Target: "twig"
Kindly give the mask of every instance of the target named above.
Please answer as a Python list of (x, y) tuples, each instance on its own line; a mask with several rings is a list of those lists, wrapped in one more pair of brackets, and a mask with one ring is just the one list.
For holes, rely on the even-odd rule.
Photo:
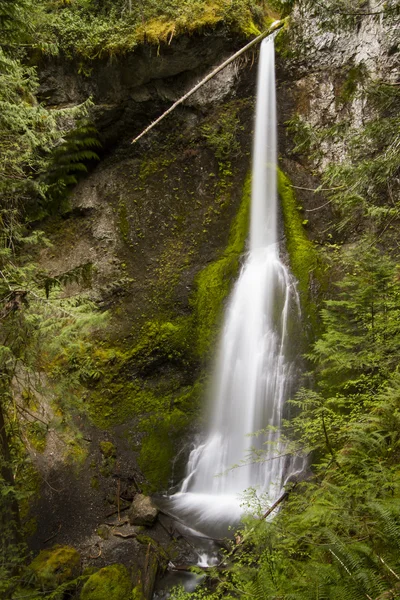
[(382, 562), (382, 563), (389, 571), (398, 581), (400, 581), (400, 577), (387, 565), (380, 555), (378, 555), (379, 560)]
[[(285, 491), (276, 501), (264, 514), (261, 519), (264, 520), (286, 499), (287, 499), (290, 494), (295, 488), (298, 485), (295, 483), (290, 490)], [(240, 539), (240, 540), (237, 544), (233, 549), (229, 556), (233, 556), (239, 547), (243, 545), (248, 538), (251, 533), (253, 533), (255, 528), (253, 526), (247, 533), (247, 535)]]
[[(29, 411), (29, 410), (24, 407), (17, 404), (15, 404), (17, 412), (18, 411), (21, 415), (20, 411), (26, 412), (27, 414), (37, 421), (41, 422), (43, 424), (47, 427), (48, 430), (49, 426), (49, 423), (43, 420)], [(25, 417), (24, 417), (25, 419), (27, 418)]]
[(117, 507), (118, 517), (118, 521), (120, 521), (120, 479), (118, 479), (117, 486)]
[(56, 537), (60, 531), (62, 527), (62, 523), (59, 523), (59, 525), (58, 529), (55, 534), (52, 535), (44, 540), (43, 539), (43, 544), (47, 543), (48, 542)]
[[(105, 517), (106, 518), (108, 518), (116, 514), (118, 514), (118, 510), (115, 510), (111, 512), (106, 514)], [(122, 508), (120, 508), (120, 512), (123, 512), (129, 509), (130, 507), (130, 505), (127, 506)]]

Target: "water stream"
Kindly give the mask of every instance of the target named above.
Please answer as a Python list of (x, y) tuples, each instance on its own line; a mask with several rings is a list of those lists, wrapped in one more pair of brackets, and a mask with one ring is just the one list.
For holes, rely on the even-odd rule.
[[(254, 487), (268, 504), (274, 502), (281, 492), (284, 480), (290, 472), (279, 437), (284, 403), (288, 396), (295, 369), (295, 363), (288, 358), (288, 320), (296, 300), (295, 287), (286, 266), (280, 261), (277, 228), (277, 143), (274, 42), (272, 36), (262, 42), (259, 59), (252, 174), (252, 195), (249, 251), (227, 307), (215, 371), (208, 430), (203, 441), (193, 448), (188, 461), (187, 473), (179, 492), (168, 498), (169, 511), (193, 529), (215, 538), (226, 534), (229, 525), (237, 525), (243, 513), (243, 492)], [(254, 451), (263, 449), (263, 461), (254, 460)], [(251, 435), (262, 428), (265, 432), (257, 436)]]

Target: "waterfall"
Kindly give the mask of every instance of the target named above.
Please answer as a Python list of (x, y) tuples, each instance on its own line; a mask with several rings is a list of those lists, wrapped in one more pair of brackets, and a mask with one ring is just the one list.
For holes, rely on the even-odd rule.
[[(277, 144), (274, 41), (272, 36), (262, 42), (259, 61), (253, 154), (250, 240), (249, 251), (240, 275), (234, 287), (227, 309), (219, 348), (212, 394), (212, 408), (206, 439), (190, 453), (186, 477), (179, 492), (170, 498), (172, 510), (191, 527), (203, 532), (216, 532), (222, 523), (233, 524), (239, 520), (243, 512), (242, 495), (247, 488), (254, 488), (267, 496), (269, 502), (275, 502), (282, 489), (285, 467), (284, 450), (279, 440), (283, 408), (293, 376), (294, 364), (286, 358), (288, 317), (295, 293), (287, 268), (280, 262), (277, 231)], [(263, 461), (254, 460), (254, 450), (263, 449)], [(258, 436), (249, 435), (262, 429), (266, 431)]]

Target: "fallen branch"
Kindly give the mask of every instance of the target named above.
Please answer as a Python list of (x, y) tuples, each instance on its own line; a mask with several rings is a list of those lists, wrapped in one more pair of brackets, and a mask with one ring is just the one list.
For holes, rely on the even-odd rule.
[(254, 39), (241, 49), (226, 60), (198, 83), (183, 96), (176, 101), (172, 106), (153, 122), (136, 137), (132, 140), (132, 144), (136, 142), (153, 128), (177, 107), (191, 96), (201, 87), (232, 62), (248, 50), (279, 29), (284, 25), (284, 21), (277, 21), (265, 32), (264, 32)]
[[(296, 487), (297, 483), (295, 483), (291, 489), (284, 492), (262, 516), (262, 520), (264, 520), (283, 502), (287, 499), (290, 494)], [(248, 538), (251, 533), (253, 533), (255, 528), (253, 527), (248, 531), (247, 535), (242, 538), (240, 538), (236, 546), (235, 546), (230, 554), (230, 556), (234, 555), (238, 548), (243, 545)]]
[(176, 571), (191, 572), (191, 573), (195, 572), (194, 570), (198, 569), (207, 572), (216, 570), (220, 570), (224, 567), (218, 566), (210, 566), (188, 565), (176, 565), (172, 563), (169, 564), (173, 565), (169, 567), (171, 571)]
[[(290, 492), (286, 490), (278, 499), (264, 514), (262, 518), (263, 519), (265, 519), (288, 497)], [(289, 491), (291, 491), (293, 490), (295, 486), (293, 486), (292, 490)]]
[(60, 531), (62, 527), (62, 525), (60, 522), (57, 530), (56, 533), (53, 534), (49, 537), (44, 540), (43, 539), (43, 544), (47, 543), (48, 542), (56, 537)]

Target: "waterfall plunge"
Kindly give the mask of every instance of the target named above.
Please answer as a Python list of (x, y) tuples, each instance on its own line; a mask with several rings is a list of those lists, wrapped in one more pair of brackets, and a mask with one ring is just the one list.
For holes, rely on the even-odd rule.
[[(217, 361), (212, 401), (212, 411), (206, 440), (191, 452), (187, 468), (187, 475), (179, 492), (170, 498), (170, 509), (190, 527), (212, 535), (239, 521), (243, 512), (241, 495), (250, 486), (267, 495), (269, 502), (273, 503), (281, 492), (285, 463), (279, 438), (283, 406), (292, 377), (293, 364), (285, 358), (286, 332), (289, 309), (294, 292), (286, 268), (280, 261), (277, 240), (277, 149), (274, 46), (272, 36), (262, 42), (258, 71), (257, 96), (253, 156), (250, 249), (227, 308)], [(263, 448), (265, 461), (259, 462), (250, 458), (253, 447)], [(248, 435), (263, 428), (268, 432), (256, 437)]]

